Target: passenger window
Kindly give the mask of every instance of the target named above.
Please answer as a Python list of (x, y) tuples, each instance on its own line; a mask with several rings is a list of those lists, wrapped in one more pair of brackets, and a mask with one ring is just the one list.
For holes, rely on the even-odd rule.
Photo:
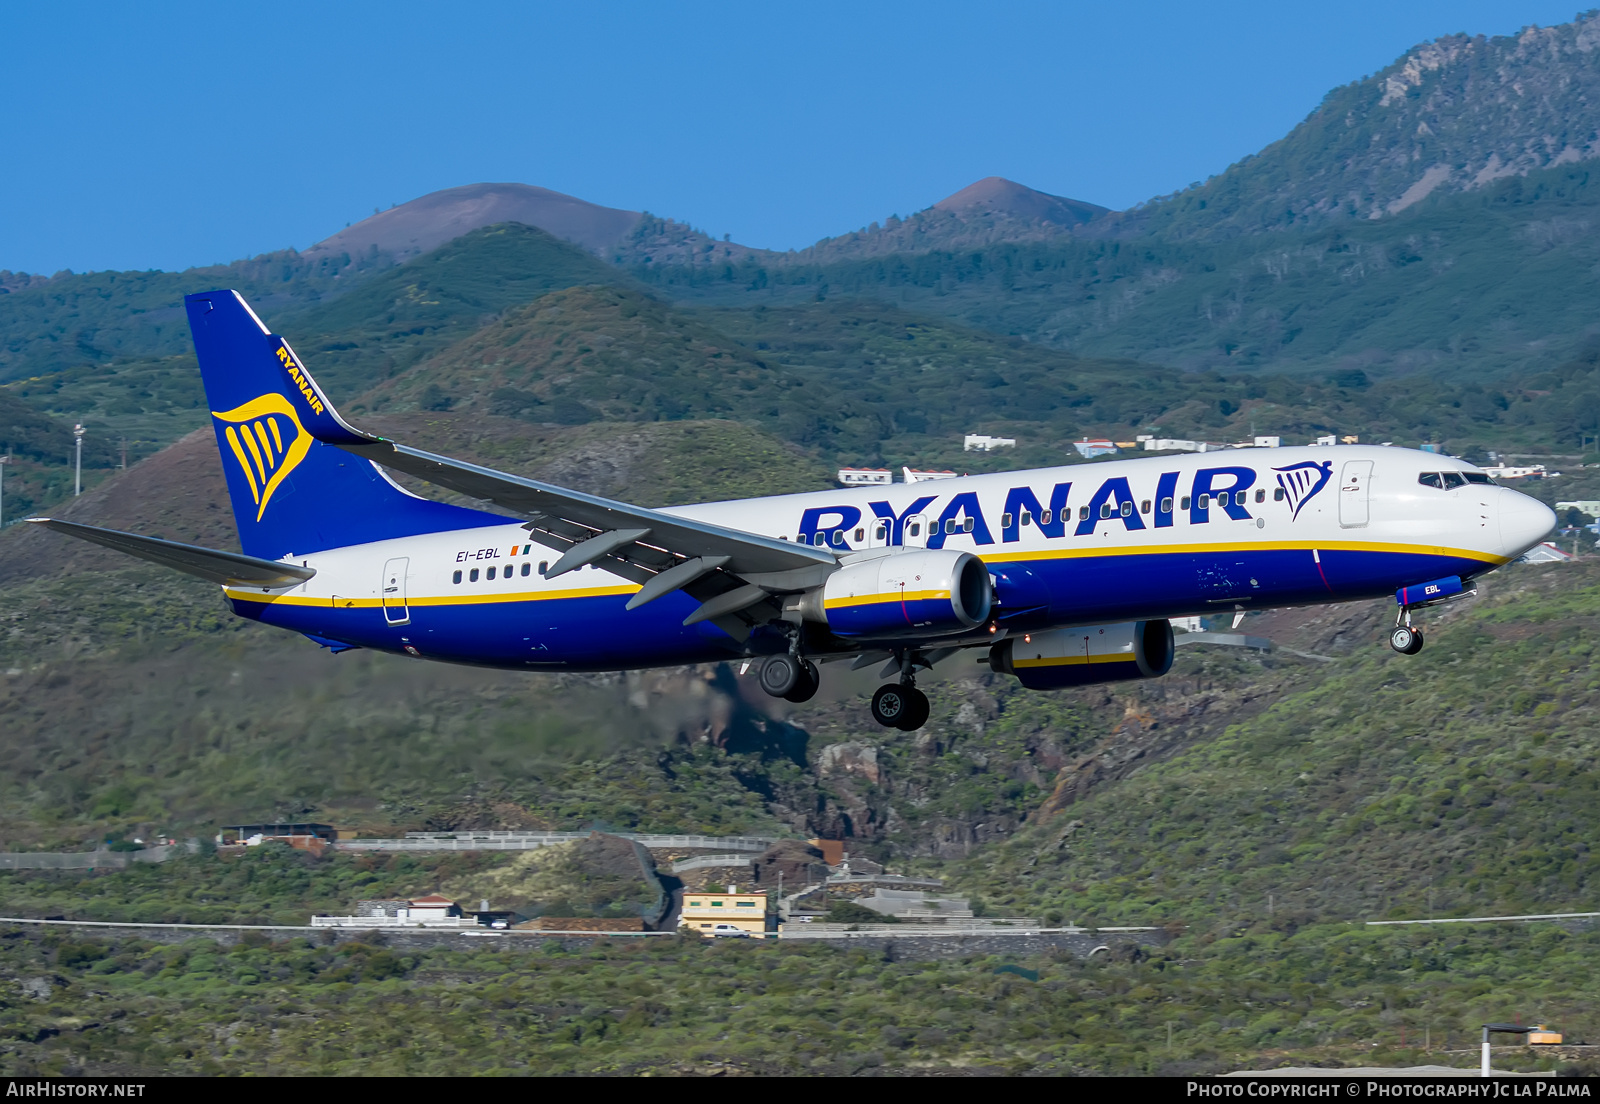
[[(1053, 515), (1051, 510), (1047, 509), (1042, 511), (1039, 517), (1039, 523), (1043, 525), (1047, 525), (1051, 524)], [(1065, 517), (1065, 510), (1062, 515)]]
[(1166, 514), (1170, 514), (1173, 510), (1173, 499), (1169, 497), (1161, 499), (1160, 512)]
[(845, 544), (844, 530), (834, 530), (831, 535), (831, 543), (836, 547), (843, 547)]
[(1443, 478), (1445, 489), (1454, 489), (1465, 485), (1465, 481), (1460, 472), (1445, 472), (1441, 474)]
[(966, 533), (972, 533), (975, 529), (976, 518), (968, 517), (963, 520), (961, 530)]
[(854, 540), (858, 543), (864, 542), (865, 537), (865, 530), (862, 528), (856, 528), (854, 536)]
[(1262, 504), (1265, 500), (1265, 488), (1256, 490), (1255, 497), (1255, 501)]
[(1141, 504), (1140, 511), (1143, 514), (1149, 514), (1151, 510), (1151, 500), (1143, 500)]
[(524, 577), (531, 575), (531, 563), (525, 561), (521, 566), (520, 574)]
[(1273, 497), (1274, 501), (1283, 501), (1285, 497), (1285, 493), (1282, 487), (1274, 488)]
[(826, 541), (826, 534), (820, 532), (814, 535), (814, 544), (817, 546), (823, 546)]
[(1243, 506), (1247, 504), (1248, 500), (1248, 492), (1240, 490), (1235, 496), (1235, 504), (1239, 506)]
[(1126, 517), (1131, 516), (1133, 509), (1133, 503), (1130, 501), (1121, 502), (1120, 511), (1121, 516)]
[(478, 581), (479, 577), (479, 569), (475, 568), (470, 570), (469, 577), (469, 581), (474, 582)]
[(1419, 484), (1435, 489), (1442, 489), (1443, 485), (1440, 474), (1435, 472), (1426, 472), (1420, 474), (1418, 478)]
[(538, 566), (538, 572), (541, 576), (545, 575), (548, 569), (548, 561), (541, 561)]
[(1464, 472), (1463, 475), (1468, 484), (1485, 485), (1494, 485), (1490, 476), (1482, 472)]
[(944, 530), (946, 534), (954, 534), (957, 530), (957, 523), (955, 519), (947, 519), (944, 524)]
[(1207, 510), (1210, 506), (1210, 496), (1207, 494), (1203, 494), (1199, 496), (1198, 503), (1198, 508), (1202, 510)]
[(459, 585), (462, 581), (463, 573), (459, 569), (453, 572), (452, 582)]
[(919, 536), (921, 531), (921, 523), (913, 522), (909, 527), (909, 535), (913, 537)]
[(1188, 496), (1183, 496), (1181, 500), (1181, 509), (1185, 510), (1189, 510), (1191, 506), (1191, 498)]
[(887, 540), (888, 528), (886, 524), (880, 523), (876, 528), (874, 534), (874, 539), (880, 541)]
[(487, 569), (486, 576), (487, 580), (495, 580), (497, 567), (492, 566)]
[(1033, 521), (1031, 514), (1027, 510), (1020, 513), (1020, 524), (1024, 526), (1028, 525)]
[(1087, 506), (1083, 506), (1079, 508), (1079, 520), (1087, 520), (1089, 515), (1089, 510)]
[(1013, 515), (1010, 513), (1003, 513), (1001, 517), (1001, 525), (1003, 529), (1008, 529), (1012, 526), (1013, 520)]

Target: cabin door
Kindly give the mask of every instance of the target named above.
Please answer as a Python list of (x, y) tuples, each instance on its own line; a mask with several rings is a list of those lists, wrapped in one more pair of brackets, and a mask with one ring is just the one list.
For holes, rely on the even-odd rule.
[(1374, 463), (1369, 460), (1353, 460), (1344, 463), (1339, 498), (1339, 515), (1341, 528), (1365, 527), (1369, 523), (1370, 503), (1370, 483)]
[(385, 564), (382, 578), (381, 597), (385, 620), (388, 625), (395, 626), (404, 625), (409, 622), (406, 592), (406, 578), (409, 560), (405, 557), (389, 559)]

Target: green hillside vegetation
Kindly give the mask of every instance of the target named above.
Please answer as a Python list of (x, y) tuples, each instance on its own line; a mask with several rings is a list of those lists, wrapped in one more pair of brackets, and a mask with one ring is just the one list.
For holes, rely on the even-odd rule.
[(1511, 914), (1592, 910), (1600, 869), (1589, 843), (1600, 829), (1599, 687), (1592, 654), (1600, 613), (1600, 567), (1587, 560), (1551, 568), (1519, 568), (1485, 581), (1481, 599), (1436, 620), (1423, 653), (1409, 660), (1374, 646), (1308, 671), (1302, 685), (1226, 731), (1018, 835), (965, 869), (962, 884), (1015, 907), (1099, 923), (1181, 919), (1193, 925), (1259, 922), (1286, 931), (1318, 919)]
[(626, 283), (626, 277), (582, 249), (528, 225), (507, 223), (474, 231), (408, 263), (376, 275), (339, 299), (262, 315), (273, 330), (286, 336), (312, 367), (320, 383), (348, 392), (367, 389), (472, 331), (509, 308), (525, 304), (547, 292), (580, 285)]
[[(312, 1074), (316, 1075), (1146, 1073), (1191, 1075), (1286, 1065), (1475, 1065), (1476, 1025), (1513, 1015), (1592, 1033), (1597, 934), (1571, 935), (1554, 928), (1385, 933), (1330, 927), (1289, 936), (1254, 932), (1217, 939), (1185, 938), (1147, 957), (1022, 960), (1039, 981), (996, 971), (1007, 959), (909, 962), (878, 950), (685, 938), (603, 942), (587, 948), (410, 950), (371, 941), (325, 945), (302, 939), (247, 938), (231, 948), (200, 939), (177, 945), (32, 932), (15, 934), (0, 951), (2, 1055), (10, 1074)], [(1496, 1052), (1496, 1068), (1552, 1068), (1559, 1060), (1520, 1049)], [(1423, 1036), (1455, 1053), (1422, 1052)]]
[(345, 254), (309, 260), (290, 250), (236, 262), (172, 273), (158, 271), (132, 272), (66, 273), (0, 297), (0, 383), (92, 364), (184, 354), (192, 350), (182, 299), (185, 294), (221, 287), (238, 288), (266, 317), (295, 305), (336, 298), (344, 289), (393, 264), (387, 257), (375, 256), (353, 259)]
[(1596, 93), (1600, 91), (1600, 68), (1593, 59), (1598, 14), (1592, 9), (1565, 23), (1502, 36), (1452, 34), (1421, 44), (1376, 73), (1331, 90), (1307, 118), (1283, 138), (1205, 182), (1119, 216), (1143, 233), (1170, 238), (1222, 238), (1304, 226), (1372, 219), (1414, 203), (1419, 183), (1447, 194), (1481, 187), (1497, 178), (1588, 155), (1581, 145), (1595, 128)]
[(1588, 333), (1598, 253), (1590, 227), (1600, 191), (1581, 164), (1538, 171), (1468, 193), (1439, 195), (1384, 220), (1356, 220), (1327, 227), (1202, 241), (1151, 236), (1011, 244), (829, 264), (741, 262), (715, 267), (637, 267), (633, 273), (668, 294), (732, 305), (772, 304), (843, 296), (870, 298), (1091, 356), (1122, 356), (1183, 367), (1241, 371), (1365, 370), (1374, 375), (1425, 370), (1433, 374), (1484, 379), (1548, 365)]
[(159, 864), (133, 863), (127, 869), (96, 872), (0, 872), (0, 899), (14, 912), (90, 921), (304, 926), (312, 914), (349, 915), (359, 899), (409, 899), (440, 892), (473, 909), (485, 897), (495, 909), (514, 910), (525, 916), (637, 916), (657, 903), (657, 889), (645, 882), (632, 844), (611, 835), (596, 837), (524, 852), (330, 853), (319, 857), (272, 842), (237, 853), (217, 852), (204, 840), (201, 852)]

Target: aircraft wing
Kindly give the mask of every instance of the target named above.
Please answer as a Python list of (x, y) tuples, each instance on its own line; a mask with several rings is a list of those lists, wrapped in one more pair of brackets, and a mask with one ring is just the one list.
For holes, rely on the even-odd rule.
[(285, 588), (310, 579), (316, 574), (316, 569), (269, 560), (50, 518), (28, 518), (29, 522), (159, 564), (222, 585)]
[(546, 572), (547, 579), (591, 563), (644, 586), (628, 605), (631, 609), (680, 588), (703, 604), (685, 620), (685, 625), (708, 619), (741, 640), (753, 626), (781, 613), (771, 595), (818, 585), (839, 562), (831, 551), (701, 522), (525, 478), (411, 448), (356, 429), (344, 421), (286, 345), (283, 367), (291, 385), (306, 398), (305, 428), (317, 439), (380, 465), (487, 502), (528, 519), (525, 526), (534, 540), (562, 554)]

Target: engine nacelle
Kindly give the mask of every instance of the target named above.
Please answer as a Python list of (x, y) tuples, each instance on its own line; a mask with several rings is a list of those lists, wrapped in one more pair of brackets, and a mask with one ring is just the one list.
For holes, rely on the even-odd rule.
[(993, 671), (1014, 674), (1027, 689), (1041, 690), (1158, 677), (1170, 671), (1175, 652), (1173, 631), (1167, 619), (1108, 625), (1055, 629), (1006, 639), (991, 648), (989, 660)]
[(971, 630), (988, 620), (993, 600), (990, 576), (983, 562), (969, 552), (950, 550), (908, 550), (849, 564), (832, 574), (823, 586), (804, 595), (797, 606), (806, 619), (825, 623), (835, 635), (851, 638), (883, 638), (950, 634)]

